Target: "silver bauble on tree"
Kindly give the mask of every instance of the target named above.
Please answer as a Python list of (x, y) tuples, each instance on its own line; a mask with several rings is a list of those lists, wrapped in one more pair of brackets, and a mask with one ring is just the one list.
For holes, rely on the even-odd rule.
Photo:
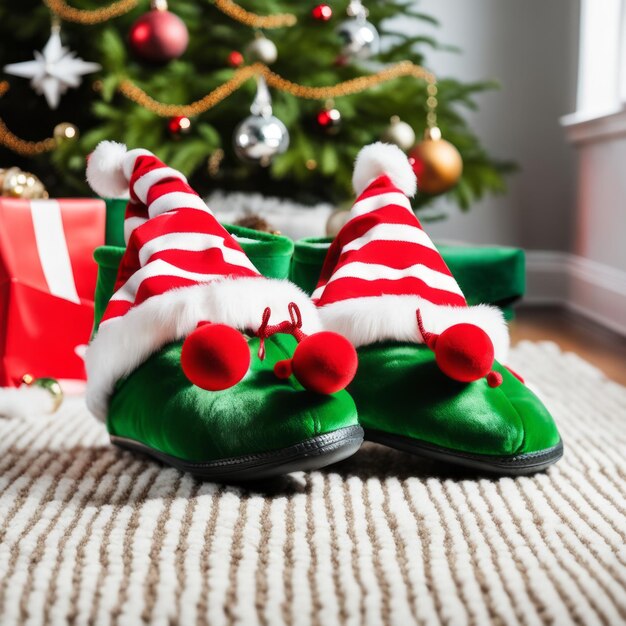
[(343, 43), (342, 50), (342, 55), (346, 58), (364, 60), (377, 55), (380, 49), (380, 37), (378, 32), (374, 25), (367, 20), (368, 11), (362, 4), (360, 0), (351, 0), (347, 10), (349, 18), (341, 23), (336, 30)]
[(242, 161), (257, 163), (263, 166), (268, 166), (275, 155), (285, 152), (289, 145), (289, 133), (284, 123), (272, 114), (271, 98), (264, 78), (260, 76), (257, 79), (257, 92), (251, 108), (251, 115), (242, 121), (236, 128), (233, 135), (233, 144), (235, 152)]
[(249, 58), (249, 60), (261, 62), (267, 65), (274, 63), (277, 59), (277, 48), (273, 41), (261, 34), (258, 34), (256, 38), (246, 46), (245, 53)]
[(382, 136), (383, 141), (394, 144), (404, 151), (407, 151), (415, 145), (416, 137), (415, 133), (411, 126), (405, 122), (404, 122), (397, 116), (393, 116), (390, 120), (390, 124)]

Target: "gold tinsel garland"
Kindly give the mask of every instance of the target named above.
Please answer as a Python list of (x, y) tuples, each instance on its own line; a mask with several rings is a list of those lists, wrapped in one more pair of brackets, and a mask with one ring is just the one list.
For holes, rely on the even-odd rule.
[[(43, 0), (47, 7), (58, 17), (66, 21), (88, 25), (99, 24), (126, 14), (138, 6), (140, 0), (117, 0), (108, 6), (96, 9), (78, 9), (71, 6), (64, 0)], [(271, 29), (294, 25), (297, 21), (296, 15), (290, 14), (280, 14), (265, 16), (256, 14), (241, 7), (232, 0), (213, 0), (213, 4), (223, 13), (236, 21), (254, 28), (262, 28)]]
[(429, 82), (429, 100), (427, 104), (430, 113), (434, 112), (437, 106), (435, 76), (424, 68), (409, 61), (403, 61), (370, 75), (354, 78), (331, 86), (315, 87), (300, 85), (282, 77), (263, 64), (257, 63), (236, 70), (230, 79), (201, 98), (189, 104), (169, 104), (157, 101), (129, 78), (122, 80), (118, 88), (123, 95), (140, 106), (162, 117), (183, 116), (196, 116), (209, 110), (232, 94), (245, 82), (255, 76), (263, 76), (269, 86), (302, 99), (325, 100), (360, 93), (377, 85), (401, 77), (411, 76)]
[[(305, 99), (325, 100), (360, 93), (377, 85), (397, 78), (410, 76), (419, 79), (424, 80), (428, 83), (427, 120), (429, 127), (436, 126), (437, 89), (435, 76), (424, 68), (409, 61), (403, 61), (370, 75), (358, 77), (331, 86), (315, 87), (300, 85), (282, 77), (263, 64), (257, 63), (236, 70), (230, 79), (201, 98), (190, 104), (169, 104), (160, 102), (150, 96), (140, 87), (129, 78), (123, 79), (118, 88), (121, 94), (138, 105), (162, 117), (187, 116), (196, 116), (209, 110), (232, 94), (246, 81), (259, 75), (263, 76), (269, 86), (297, 97)], [(24, 156), (36, 155), (53, 150), (58, 144), (53, 136), (37, 142), (23, 140), (14, 135), (0, 117), (0, 144)], [(9, 84), (4, 80), (0, 85), (0, 98), (9, 88)], [(98, 89), (100, 84), (98, 80), (93, 86)]]

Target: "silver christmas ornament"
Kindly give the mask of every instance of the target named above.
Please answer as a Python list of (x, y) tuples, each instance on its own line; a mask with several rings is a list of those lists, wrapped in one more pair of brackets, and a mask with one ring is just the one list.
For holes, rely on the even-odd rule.
[(267, 85), (263, 77), (257, 77), (257, 93), (251, 107), (251, 115), (242, 121), (236, 128), (233, 135), (233, 144), (235, 152), (241, 160), (256, 163), (267, 167), (275, 155), (285, 152), (289, 145), (289, 134), (286, 125), (272, 114), (271, 99)]
[(403, 151), (407, 151), (412, 148), (415, 144), (416, 137), (414, 132), (410, 125), (403, 121), (397, 116), (393, 116), (390, 121), (390, 125), (386, 130), (382, 137), (383, 141), (394, 144), (401, 148)]
[(253, 61), (258, 61), (268, 65), (274, 63), (277, 59), (277, 49), (275, 44), (269, 39), (262, 35), (260, 35), (247, 45), (245, 51), (247, 56)]
[(343, 42), (342, 55), (347, 58), (364, 60), (376, 55), (380, 49), (380, 39), (379, 34), (374, 25), (367, 20), (368, 10), (361, 4), (360, 0), (352, 0), (349, 5), (347, 11), (349, 18), (341, 23), (337, 29), (337, 33)]

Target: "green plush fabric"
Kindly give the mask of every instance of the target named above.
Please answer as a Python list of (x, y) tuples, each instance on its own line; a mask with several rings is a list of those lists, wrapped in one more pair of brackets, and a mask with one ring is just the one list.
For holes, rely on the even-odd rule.
[(109, 198), (105, 199), (106, 207), (106, 218), (105, 241), (105, 245), (110, 246), (125, 246), (124, 235), (124, 220), (128, 199)]
[(468, 384), (459, 383), (445, 376), (438, 368), (432, 351), (425, 346), (405, 343), (387, 342), (359, 348), (359, 368), (355, 379), (348, 389), (359, 409), (359, 421), (363, 427), (403, 436), (455, 450), (477, 454), (501, 456), (530, 453), (544, 450), (558, 444), (560, 436), (552, 418), (540, 400), (522, 383), (505, 368), (496, 363), (494, 369), (503, 375), (503, 385), (491, 389), (485, 379)]
[[(558, 444), (560, 437), (552, 417), (538, 398), (505, 368), (496, 363), (494, 369), (502, 374), (504, 381), (499, 388), (490, 388), (484, 379), (465, 385), (446, 377), (437, 366), (432, 351), (423, 345), (388, 342), (358, 348), (359, 366), (356, 377), (348, 389), (357, 405), (361, 425), (365, 428), (403, 436), (457, 451), (496, 456), (523, 454), (544, 450)], [(496, 247), (437, 246), (471, 305), (483, 302), (499, 306), (507, 313), (506, 306), (524, 294), (525, 286), (525, 259), (523, 250)], [(290, 279), (310, 294), (316, 285), (331, 238), (309, 238), (296, 242), (290, 272)]]
[[(525, 258), (524, 251), (516, 248), (489, 246), (437, 245), (439, 250), (466, 297), (469, 305), (481, 303), (493, 304), (503, 309), (507, 317), (511, 317), (510, 305), (524, 294), (526, 285)], [(316, 285), (331, 239), (327, 238), (307, 238), (296, 242), (290, 272), (290, 279), (308, 293), (312, 293)]]
[(252, 365), (246, 377), (236, 386), (220, 392), (208, 392), (192, 385), (180, 368), (181, 343), (173, 343), (150, 358), (127, 378), (119, 382), (109, 408), (107, 427), (111, 434), (139, 441), (158, 451), (189, 461), (204, 462), (276, 450), (300, 443), (315, 436), (358, 424), (356, 407), (346, 391), (327, 396), (305, 391), (293, 377), (286, 381), (277, 379), (273, 372), (275, 362), (292, 356), (296, 343), (292, 336), (278, 335), (266, 340), (266, 358), (262, 361), (257, 357), (258, 339), (250, 339), (249, 344), (252, 355)]
[[(220, 392), (209, 392), (196, 387), (186, 378), (180, 366), (181, 342), (170, 344), (147, 360), (125, 379), (119, 381), (110, 403), (106, 426), (111, 434), (140, 442), (160, 452), (191, 462), (205, 462), (277, 450), (299, 443), (316, 436), (358, 424), (356, 408), (349, 394), (343, 391), (333, 395), (320, 395), (304, 390), (293, 377), (286, 381), (278, 379), (273, 372), (273, 365), (279, 360), (291, 357), (296, 345), (295, 339), (287, 335), (276, 335), (265, 341), (266, 357), (262, 362), (258, 357), (258, 339), (250, 338), (251, 367), (245, 378), (234, 387)], [(236, 226), (225, 226), (233, 234), (258, 270), (268, 278), (287, 278), (294, 244), (287, 238)], [(117, 246), (104, 246), (96, 250), (94, 256), (99, 268), (95, 299), (95, 328), (97, 328), (113, 291), (124, 248)]]

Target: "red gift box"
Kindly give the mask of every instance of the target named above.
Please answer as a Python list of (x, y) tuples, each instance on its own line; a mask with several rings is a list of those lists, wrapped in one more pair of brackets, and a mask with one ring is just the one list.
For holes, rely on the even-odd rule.
[(85, 380), (85, 372), (82, 354), (92, 331), (97, 266), (93, 259), (93, 250), (104, 243), (105, 223), (105, 202), (95, 199), (29, 200), (0, 198), (0, 386), (19, 385), (23, 376), (28, 373), (36, 377), (50, 377), (67, 380)]

